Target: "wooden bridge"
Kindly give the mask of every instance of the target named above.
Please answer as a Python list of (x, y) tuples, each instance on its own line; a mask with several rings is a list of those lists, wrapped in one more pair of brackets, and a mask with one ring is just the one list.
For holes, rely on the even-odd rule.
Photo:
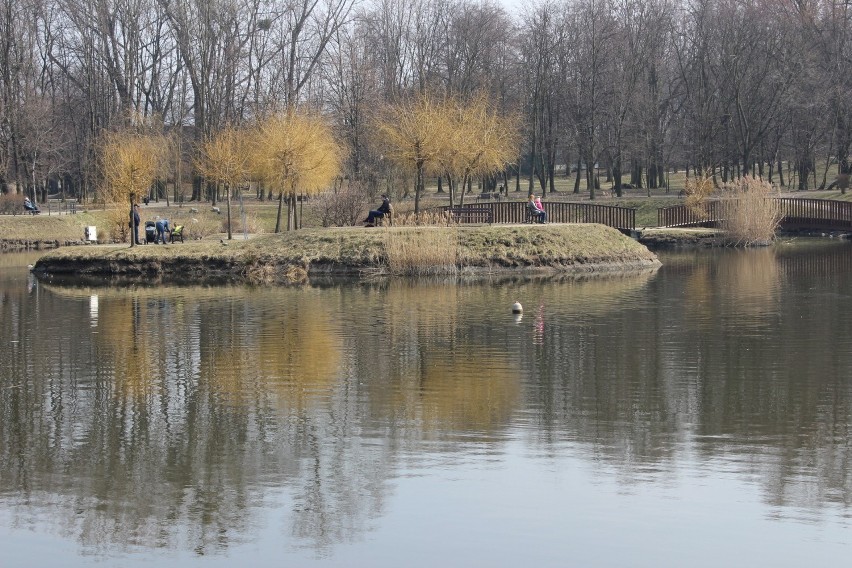
[[(574, 202), (545, 202), (543, 205), (546, 212), (548, 222), (559, 223), (596, 223), (606, 225), (627, 232), (635, 230), (635, 216), (636, 212), (634, 208)], [(480, 210), (489, 209), (491, 222), (504, 224), (525, 222), (527, 202), (517, 201), (507, 202), (477, 203), (464, 206), (460, 209), (470, 209)], [(450, 206), (440, 207), (440, 211), (448, 211)], [(460, 221), (464, 222), (465, 217), (459, 217)], [(455, 212), (460, 208), (454, 207)]]
[[(774, 198), (780, 205), (782, 216), (780, 227), (786, 229), (804, 229), (852, 231), (852, 202), (832, 200), (801, 198)], [(723, 220), (719, 200), (705, 202), (705, 215), (700, 215), (685, 205), (658, 208), (658, 227), (681, 227), (714, 226)]]

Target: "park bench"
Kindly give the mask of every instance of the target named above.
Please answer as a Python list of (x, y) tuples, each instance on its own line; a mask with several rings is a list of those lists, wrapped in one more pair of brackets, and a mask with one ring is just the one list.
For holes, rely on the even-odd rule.
[(539, 215), (533, 212), (533, 211), (529, 206), (525, 206), (525, 218), (524, 223), (539, 223)]
[(497, 200), (501, 200), (501, 194), (496, 192), (485, 192), (478, 194), (475, 198), (476, 201), (486, 200), (490, 200), (492, 199)]
[(447, 208), (448, 218), (448, 222), (465, 223), (484, 223), (491, 224), (493, 221), (493, 211), (489, 208)]
[(61, 213), (64, 207), (66, 213), (71, 214), (76, 214), (77, 199), (64, 199), (52, 198), (47, 200), (48, 208), (48, 213), (49, 215), (55, 210), (57, 213)]

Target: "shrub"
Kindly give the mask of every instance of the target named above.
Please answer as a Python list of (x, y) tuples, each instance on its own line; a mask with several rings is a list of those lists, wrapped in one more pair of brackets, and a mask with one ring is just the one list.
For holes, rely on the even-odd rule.
[(769, 182), (746, 176), (738, 180), (727, 184), (723, 188), (727, 198), (720, 203), (720, 209), (722, 220), (721, 227), (725, 230), (727, 243), (734, 246), (746, 246), (767, 245), (773, 241), (782, 216), (779, 202), (771, 197), (778, 193)]
[(16, 194), (11, 193), (7, 194), (0, 194), (0, 214), (20, 214), (24, 212), (23, 204), (24, 202), (24, 196), (21, 194)]
[(315, 207), (319, 214), (322, 226), (351, 226), (357, 224), (366, 214), (368, 198), (365, 188), (359, 182), (351, 182), (333, 190), (322, 193), (315, 199)]
[[(130, 223), (129, 210), (122, 208), (109, 209), (106, 213), (107, 225), (107, 233), (111, 241), (120, 243), (129, 242), (129, 237), (131, 228)], [(140, 239), (144, 239), (144, 222), (140, 228)]]

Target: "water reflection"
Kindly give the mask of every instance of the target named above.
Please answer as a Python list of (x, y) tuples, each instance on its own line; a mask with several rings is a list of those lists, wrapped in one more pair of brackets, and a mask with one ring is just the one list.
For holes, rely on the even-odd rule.
[[(665, 255), (662, 270), (628, 277), (577, 279), (505, 279), (482, 283), (426, 282), (329, 283), (301, 288), (252, 288), (236, 286), (30, 286), (25, 265), (4, 269), (0, 278), (0, 501), (18, 525), (68, 535), (92, 552), (142, 554), (151, 549), (187, 550), (199, 555), (224, 552), (253, 537), (272, 511), (284, 510), (286, 548), (305, 546), (324, 555), (382, 525), (401, 475), (454, 471), (460, 464), (537, 459), (551, 464), (577, 458), (600, 476), (616, 478), (619, 492), (640, 493), (647, 484), (672, 484), (688, 476), (735, 476), (757, 491), (769, 515), (784, 518), (848, 515), (852, 485), (849, 444), (852, 292), (847, 245), (803, 250), (787, 244), (776, 249)], [(536, 513), (546, 523), (562, 513), (545, 507)], [(522, 319), (509, 313), (514, 300), (527, 307)]]

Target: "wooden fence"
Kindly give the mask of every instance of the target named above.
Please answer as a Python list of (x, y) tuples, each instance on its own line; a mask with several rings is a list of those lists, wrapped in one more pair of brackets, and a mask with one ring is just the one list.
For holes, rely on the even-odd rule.
[[(547, 213), (547, 221), (553, 223), (597, 223), (616, 228), (623, 231), (630, 231), (635, 230), (635, 209), (624, 207), (573, 202), (546, 202), (542, 205)], [(492, 222), (501, 224), (524, 223), (526, 219), (526, 210), (527, 202), (517, 201), (506, 202), (478, 203), (463, 206), (467, 208), (482, 209), (486, 208), (490, 209)], [(450, 207), (442, 207), (441, 211), (446, 211)]]

